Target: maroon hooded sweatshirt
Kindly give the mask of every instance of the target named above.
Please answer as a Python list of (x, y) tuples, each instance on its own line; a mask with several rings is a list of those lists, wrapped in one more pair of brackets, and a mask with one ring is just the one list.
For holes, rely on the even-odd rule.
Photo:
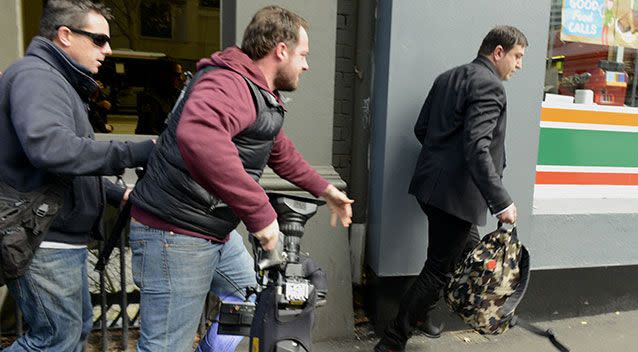
[[(215, 53), (209, 58), (200, 60), (197, 65), (198, 70), (208, 66), (216, 66), (226, 68), (207, 72), (196, 82), (184, 107), (177, 129), (177, 144), (191, 177), (210, 193), (218, 197), (229, 206), (244, 223), (250, 232), (256, 232), (264, 228), (275, 220), (277, 216), (264, 190), (245, 171), (232, 138), (254, 123), (256, 119), (256, 108), (249, 88), (243, 77), (248, 78), (258, 86), (273, 94), (281, 105), (284, 106), (278, 91), (271, 91), (263, 74), (250, 58), (237, 47), (229, 47), (223, 51)], [(323, 178), (304, 160), (282, 128), (275, 139), (268, 165), (279, 176), (318, 197), (328, 186), (328, 182)], [(134, 206), (132, 210), (132, 216), (139, 221), (154, 228), (215, 240), (215, 238), (179, 228), (171, 224), (169, 219), (161, 219)]]

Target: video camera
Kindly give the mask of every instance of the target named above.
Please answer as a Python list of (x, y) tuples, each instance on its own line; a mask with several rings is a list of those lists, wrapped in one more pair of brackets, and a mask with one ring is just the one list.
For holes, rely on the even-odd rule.
[[(325, 304), (327, 292), (327, 280), (325, 274), (306, 253), (301, 252), (301, 240), (307, 220), (316, 213), (318, 206), (326, 203), (314, 198), (278, 193), (268, 193), (270, 201), (277, 213), (280, 232), (278, 245), (272, 252), (265, 252), (254, 237), (250, 235), (255, 261), (255, 268), (257, 279), (257, 287), (246, 294), (247, 300), (242, 303), (221, 303), (218, 333), (223, 334), (250, 336), (250, 351), (259, 352), (310, 352), (311, 340), (311, 332), (314, 320), (314, 308)], [(257, 295), (256, 303), (250, 302), (249, 297), (253, 294)]]

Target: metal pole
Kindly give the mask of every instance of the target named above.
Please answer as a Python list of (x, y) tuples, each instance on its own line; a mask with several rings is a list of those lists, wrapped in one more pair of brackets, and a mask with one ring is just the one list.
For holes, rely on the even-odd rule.
[[(128, 334), (129, 322), (127, 310), (128, 303), (127, 302), (126, 279), (126, 262), (125, 258), (126, 246), (126, 232), (124, 228), (117, 228), (120, 232), (120, 246), (119, 244), (120, 255), (120, 315), (122, 323), (122, 343), (121, 348), (123, 351), (127, 351), (128, 345)], [(126, 189), (127, 186), (122, 177), (118, 175), (116, 183), (117, 185)], [(123, 207), (120, 207), (120, 212), (123, 212)]]
[(353, 223), (367, 223), (367, 201), (369, 166), (368, 154), (369, 148), (370, 119), (372, 70), (371, 53), (374, 47), (374, 22), (375, 2), (367, 1), (358, 1), (356, 39), (354, 96), (353, 100), (352, 151), (351, 178), (348, 188), (351, 197), (357, 201), (353, 204)]
[[(107, 298), (105, 284), (105, 269), (100, 271), (100, 284), (101, 306), (101, 319), (100, 323), (101, 329), (101, 352), (107, 352), (108, 348), (107, 325)], [(104, 240), (101, 243), (102, 250), (104, 246)]]
[(352, 283), (361, 285), (363, 276), (363, 263), (367, 225), (369, 170), (370, 124), (372, 102), (371, 97), (373, 75), (372, 54), (374, 50), (375, 20), (376, 1), (361, 0), (353, 2), (357, 12), (355, 55), (353, 103), (352, 118), (352, 139), (351, 148), (352, 152), (350, 174), (348, 186), (349, 197), (356, 200), (353, 206), (353, 223), (349, 231), (349, 237), (351, 257)]
[(128, 305), (127, 301), (126, 278), (126, 269), (125, 251), (126, 231), (122, 231), (120, 241), (120, 277), (121, 297), (120, 310), (121, 308), (122, 330), (122, 351), (127, 351), (128, 343), (129, 317), (128, 318), (127, 307)]

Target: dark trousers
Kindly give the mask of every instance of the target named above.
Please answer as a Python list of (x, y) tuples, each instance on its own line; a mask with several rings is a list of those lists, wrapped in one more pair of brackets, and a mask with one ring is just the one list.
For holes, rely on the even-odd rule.
[(397, 316), (385, 330), (381, 341), (387, 346), (399, 349), (403, 349), (418, 321), (423, 321), (430, 310), (434, 307), (441, 296), (442, 291), (456, 265), (479, 241), (478, 232), (476, 226), (469, 222), (460, 219), (439, 209), (426, 204), (420, 204), (428, 219), (428, 241), (427, 258), (423, 268), (415, 281), (402, 298)]

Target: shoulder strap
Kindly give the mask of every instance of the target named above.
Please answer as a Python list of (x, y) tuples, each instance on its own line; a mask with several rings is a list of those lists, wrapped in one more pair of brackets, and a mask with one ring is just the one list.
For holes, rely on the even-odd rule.
[[(167, 126), (170, 120), (181, 114), (184, 105), (197, 80), (205, 73), (211, 70), (220, 69), (225, 69), (224, 67), (212, 66), (207, 66), (195, 72), (195, 75), (188, 79), (174, 105), (165, 122)], [(271, 96), (259, 99), (259, 96), (263, 96), (259, 88), (248, 78), (242, 75), (246, 82), (253, 97), (253, 99), (258, 117), (260, 113), (265, 107), (265, 99), (269, 99), (269, 103), (273, 105), (279, 105), (275, 98)], [(187, 72), (187, 76), (191, 75)]]
[(561, 352), (570, 352), (569, 348), (565, 346), (565, 345), (558, 341), (551, 329), (544, 330), (516, 316), (513, 322), (512, 326), (519, 326), (524, 329), (530, 332), (540, 336), (548, 338), (551, 343)]
[(167, 125), (170, 120), (180, 115), (184, 105), (196, 81), (206, 72), (216, 69), (221, 69), (221, 67), (213, 66), (206, 66), (196, 72), (193, 77), (189, 72), (186, 74), (188, 78), (178, 97), (166, 119), (165, 124)]

